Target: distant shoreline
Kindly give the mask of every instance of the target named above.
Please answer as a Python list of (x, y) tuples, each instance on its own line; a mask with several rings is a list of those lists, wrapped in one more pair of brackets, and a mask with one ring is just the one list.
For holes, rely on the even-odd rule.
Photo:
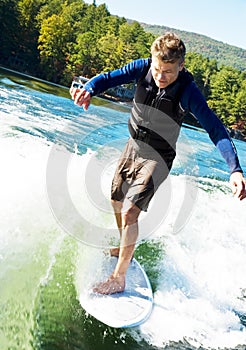
[(66, 88), (65, 86), (48, 81), (39, 78), (25, 73), (8, 68), (4, 66), (0, 65), (0, 69), (5, 70), (11, 73), (15, 73), (14, 74), (26, 77), (27, 79), (31, 79), (45, 83), (47, 83), (54, 86), (62, 88)]
[[(48, 84), (52, 86), (57, 87), (64, 89), (69, 89), (69, 87), (51, 82), (43, 79), (38, 78), (34, 76), (11, 69), (4, 66), (0, 65), (0, 69), (4, 71), (7, 71), (13, 74), (20, 76), (22, 76), (30, 80), (34, 80)], [(132, 101), (128, 99), (123, 99), (119, 97), (117, 97), (107, 93), (103, 93), (98, 96), (99, 97), (106, 100), (113, 102), (122, 104), (122, 103), (126, 106), (130, 108), (132, 105)], [(235, 139), (240, 140), (245, 142), (246, 141), (246, 137), (241, 131), (237, 129), (227, 128), (228, 131), (230, 136)], [(194, 117), (192, 118), (193, 119), (189, 118), (185, 121), (186, 124), (191, 125), (199, 128), (199, 124)]]

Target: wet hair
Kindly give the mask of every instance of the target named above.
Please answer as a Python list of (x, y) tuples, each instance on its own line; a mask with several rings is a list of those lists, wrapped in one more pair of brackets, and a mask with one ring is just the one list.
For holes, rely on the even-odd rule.
[(168, 32), (164, 34), (155, 39), (151, 47), (151, 54), (162, 61), (168, 63), (173, 63), (178, 61), (181, 63), (184, 61), (186, 50), (185, 46), (183, 42), (176, 34), (171, 32)]

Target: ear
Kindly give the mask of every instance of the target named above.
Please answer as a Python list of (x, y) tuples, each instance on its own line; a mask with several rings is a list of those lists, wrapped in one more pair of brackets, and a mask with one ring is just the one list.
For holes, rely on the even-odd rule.
[(184, 69), (184, 64), (185, 62), (184, 61), (180, 63), (179, 67), (179, 71), (182, 71), (183, 67)]

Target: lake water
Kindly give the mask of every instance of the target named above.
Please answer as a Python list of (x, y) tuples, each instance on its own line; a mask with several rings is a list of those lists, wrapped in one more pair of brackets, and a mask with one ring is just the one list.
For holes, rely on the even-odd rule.
[[(1, 173), (0, 179), (0, 350), (55, 350), (100, 350), (221, 349), (246, 349), (246, 214), (246, 201), (240, 202), (232, 196), (228, 183), (227, 166), (204, 131), (183, 126), (177, 148), (178, 153), (171, 173), (165, 184), (161, 186), (147, 213), (140, 216), (140, 233), (135, 256), (145, 268), (153, 288), (154, 296), (154, 307), (150, 318), (141, 326), (129, 329), (113, 329), (97, 321), (81, 308), (78, 298), (84, 280), (89, 278), (87, 266), (97, 274), (105, 250), (118, 239), (109, 198), (111, 180), (116, 162), (122, 148), (128, 137), (127, 123), (129, 108), (95, 98), (89, 110), (85, 112), (72, 103), (67, 89), (0, 70), (0, 144)], [(246, 173), (246, 143), (235, 141), (242, 167)]]

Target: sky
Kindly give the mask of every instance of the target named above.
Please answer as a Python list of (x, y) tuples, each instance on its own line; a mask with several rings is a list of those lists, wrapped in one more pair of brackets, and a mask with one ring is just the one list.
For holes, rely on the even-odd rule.
[[(245, 49), (246, 49), (246, 0), (156, 0), (96, 0), (97, 5), (105, 3), (108, 9), (111, 14), (149, 24), (167, 26), (173, 28), (205, 35), (216, 40)], [(84, 1), (89, 4), (94, 1), (86, 0)]]

